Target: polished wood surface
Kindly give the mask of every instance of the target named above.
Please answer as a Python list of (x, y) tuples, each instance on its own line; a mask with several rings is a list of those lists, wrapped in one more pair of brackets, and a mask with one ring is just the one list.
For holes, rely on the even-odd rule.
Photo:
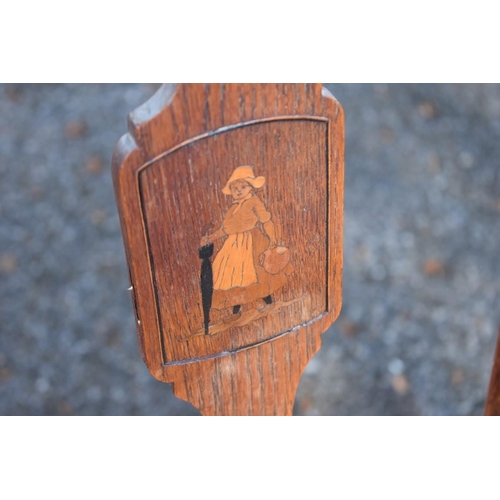
[(248, 415), (291, 414), (300, 374), (321, 345), (321, 335), (338, 316), (341, 304), (344, 128), (342, 106), (319, 84), (181, 84), (162, 86), (155, 96), (129, 116), (129, 132), (118, 141), (113, 160), (113, 176), (129, 270), (139, 343), (145, 363), (156, 378), (173, 384), (174, 393), (199, 408), (206, 415)]
[(500, 331), (496, 349), (491, 377), (485, 410), (485, 416), (500, 416)]

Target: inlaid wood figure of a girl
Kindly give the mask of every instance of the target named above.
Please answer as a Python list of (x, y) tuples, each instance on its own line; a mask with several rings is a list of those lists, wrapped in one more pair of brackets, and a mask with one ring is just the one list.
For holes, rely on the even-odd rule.
[(264, 186), (266, 179), (262, 176), (255, 176), (252, 166), (240, 166), (234, 170), (222, 191), (225, 195), (232, 196), (233, 202), (225, 216), (221, 227), (212, 234), (202, 238), (201, 246), (208, 245), (218, 239), (225, 238), (224, 244), (213, 260), (213, 292), (212, 309), (232, 308), (231, 313), (223, 322), (230, 323), (238, 320), (242, 314), (241, 307), (257, 300), (259, 313), (263, 313), (273, 307), (273, 293), (282, 287), (293, 272), (288, 249), (277, 245), (275, 226), (270, 213), (258, 195), (258, 190)]

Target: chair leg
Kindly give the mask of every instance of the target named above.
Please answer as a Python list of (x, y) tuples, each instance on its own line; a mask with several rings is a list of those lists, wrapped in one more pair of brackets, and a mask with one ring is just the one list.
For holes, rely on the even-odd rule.
[(497, 344), (493, 365), (492, 373), (489, 388), (485, 409), (485, 416), (500, 416), (500, 331), (499, 333), (499, 338)]

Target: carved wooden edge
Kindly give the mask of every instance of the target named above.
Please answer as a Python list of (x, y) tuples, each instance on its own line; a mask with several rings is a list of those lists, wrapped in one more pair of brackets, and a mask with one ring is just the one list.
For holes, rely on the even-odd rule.
[[(201, 362), (179, 363), (179, 366), (165, 366), (159, 346), (159, 338), (151, 338), (151, 325), (142, 318), (156, 318), (155, 304), (143, 294), (137, 295), (137, 288), (143, 290), (148, 286), (143, 277), (152, 275), (145, 249), (134, 245), (140, 237), (132, 226), (132, 213), (138, 213), (137, 199), (126, 195), (139, 186), (135, 175), (137, 169), (160, 154), (182, 137), (178, 130), (174, 131), (171, 144), (156, 142), (155, 130), (161, 130), (169, 120), (165, 117), (170, 112), (175, 117), (176, 96), (194, 90), (189, 84), (164, 84), (151, 99), (130, 114), (128, 123), (130, 131), (119, 140), (113, 155), (112, 170), (116, 196), (129, 268), (131, 291), (141, 352), (144, 361), (156, 379), (166, 382), (174, 382), (174, 391), (178, 396), (190, 401), (206, 413), (211, 414), (216, 411), (216, 400), (205, 402), (201, 380), (211, 380), (213, 393), (251, 381), (254, 379), (243, 374), (242, 367), (250, 352), (265, 365), (257, 368), (272, 372), (277, 369), (287, 372), (287, 364), (292, 363), (293, 369), (287, 377), (284, 414), (289, 414), (300, 376), (307, 363), (321, 346), (320, 334), (327, 330), (339, 315), (341, 306), (341, 295), (333, 291), (341, 290), (342, 272), (342, 223), (336, 224), (336, 231), (330, 235), (329, 258), (330, 266), (335, 263), (333, 285), (329, 290), (330, 311), (315, 322), (295, 332), (271, 340), (265, 344)], [(342, 222), (343, 209), (344, 153), (344, 114), (341, 106), (328, 90), (317, 84), (304, 87), (304, 99), (298, 112), (306, 112), (309, 99), (321, 104), (321, 109), (313, 109), (315, 116), (326, 116), (333, 125), (329, 129), (329, 163), (337, 175), (330, 175), (329, 217), (333, 220)], [(289, 355), (284, 365), (280, 364), (279, 357), (273, 356), (274, 349), (281, 352), (293, 340), (298, 359), (292, 360)], [(238, 94), (237, 84), (232, 84), (227, 106), (235, 105), (234, 96)], [(232, 374), (229, 380), (214, 380), (230, 370)], [(274, 389), (268, 387), (261, 396), (270, 399)], [(201, 96), (194, 112), (204, 109)], [(136, 253), (133, 260), (129, 249), (133, 245)], [(200, 382), (196, 389), (193, 385), (193, 377)], [(217, 88), (211, 85), (208, 92), (217, 92)], [(176, 125), (175, 119), (171, 117), (169, 124)], [(228, 363), (232, 366), (231, 370), (226, 369)], [(184, 134), (189, 138), (189, 130)], [(225, 389), (219, 387), (221, 382)], [(155, 335), (162, 334), (158, 330)]]
[(485, 408), (485, 416), (500, 416), (500, 331), (498, 338), (493, 364), (490, 382), (488, 392)]
[[(334, 292), (342, 289), (343, 257), (343, 221), (344, 199), (344, 173), (345, 137), (344, 112), (342, 106), (326, 88), (322, 86), (322, 96), (324, 104), (328, 103), (334, 106), (334, 118), (330, 126), (329, 165), (336, 170), (336, 175), (329, 175), (330, 186), (329, 187), (329, 216), (331, 221), (339, 221), (339, 224), (330, 224), (330, 226), (336, 228), (336, 232), (330, 235), (329, 257), (328, 262), (332, 265), (336, 264), (333, 270), (333, 286), (329, 291), (329, 302), (333, 307), (332, 323), (337, 319), (340, 313), (342, 305), (342, 295)], [(332, 203), (335, 198), (336, 203)]]

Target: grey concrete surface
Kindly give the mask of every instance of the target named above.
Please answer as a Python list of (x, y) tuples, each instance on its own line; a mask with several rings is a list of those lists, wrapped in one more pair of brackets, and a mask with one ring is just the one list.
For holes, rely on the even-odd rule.
[[(298, 391), (295, 409), (296, 415), (476, 415), (482, 413), (500, 318), (499, 306), (500, 244), (500, 85), (327, 85), (344, 106), (347, 126), (346, 149), (344, 307), (338, 322), (323, 337), (323, 348), (306, 369)], [(112, 150), (117, 139), (126, 131), (126, 115), (154, 92), (154, 84), (118, 85), (0, 85), (0, 415), (197, 415), (198, 411), (173, 396), (169, 387), (154, 380), (139, 358), (122, 243), (109, 169)]]

